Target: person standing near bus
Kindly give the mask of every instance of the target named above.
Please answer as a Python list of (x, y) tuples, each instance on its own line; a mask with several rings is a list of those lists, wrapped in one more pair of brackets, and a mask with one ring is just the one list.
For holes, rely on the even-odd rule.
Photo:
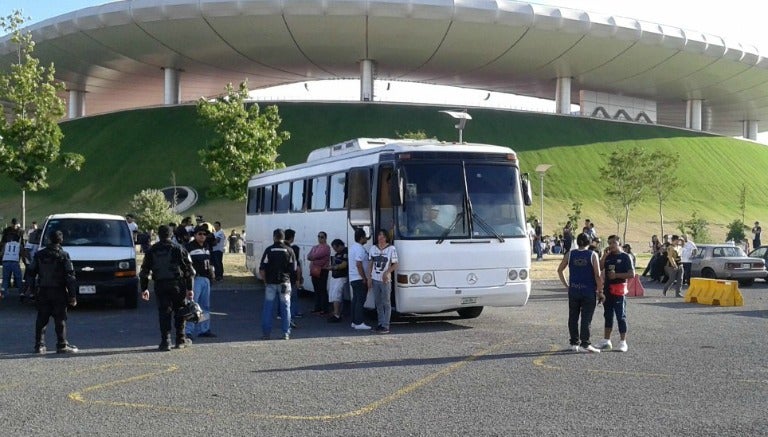
[[(568, 291), (569, 314), (568, 325), (571, 349), (577, 352), (599, 352), (601, 351), (590, 344), (590, 325), (598, 302), (602, 303), (605, 299), (600, 273), (599, 258), (596, 252), (588, 249), (590, 241), (586, 234), (582, 233), (576, 237), (577, 249), (566, 252), (557, 270), (560, 280)], [(569, 275), (569, 280), (566, 282), (563, 271), (568, 267)]]
[(364, 305), (368, 291), (369, 254), (364, 245), (367, 241), (367, 237), (364, 229), (357, 228), (354, 235), (355, 239), (349, 249), (349, 260), (351, 260), (351, 267), (349, 270), (349, 279), (352, 290), (352, 322), (351, 327), (356, 330), (369, 330), (372, 328), (365, 323), (364, 316)]
[[(295, 271), (291, 272), (291, 328), (295, 328), (297, 327), (294, 320), (303, 317), (299, 307), (298, 296), (299, 289), (303, 288), (303, 277), (300, 259), (300, 249), (298, 245), (294, 244), (295, 236), (295, 230), (289, 228), (285, 230), (285, 244), (292, 248), (297, 265)], [(279, 307), (278, 309), (278, 317), (279, 315)]]
[(314, 290), (315, 300), (315, 306), (312, 314), (324, 315), (327, 313), (328, 299), (328, 280), (329, 272), (327, 268), (330, 264), (330, 247), (327, 243), (327, 232), (321, 231), (317, 234), (318, 244), (312, 247), (307, 256), (307, 260), (310, 261), (310, 274)]
[(193, 281), (194, 300), (199, 304), (202, 310), (203, 314), (202, 320), (195, 323), (187, 322), (185, 330), (187, 339), (192, 339), (193, 335), (200, 337), (217, 337), (210, 331), (210, 305), (212, 272), (211, 257), (209, 246), (206, 241), (209, 233), (207, 228), (199, 226), (194, 230), (194, 239), (187, 244), (185, 248), (189, 254), (192, 262), (192, 266), (196, 272)]
[(390, 244), (388, 231), (380, 228), (377, 232), (377, 244), (371, 247), (369, 254), (368, 285), (374, 294), (378, 318), (378, 325), (375, 329), (375, 333), (385, 334), (389, 333), (390, 320), (391, 316), (391, 285), (390, 276), (396, 269), (398, 261), (397, 251), (394, 246)]
[(279, 228), (273, 231), (273, 238), (274, 244), (266, 248), (261, 258), (259, 270), (260, 277), (265, 283), (265, 298), (262, 313), (262, 339), (269, 341), (272, 329), (273, 307), (274, 301), (279, 298), (282, 303), (280, 307), (281, 325), (284, 339), (289, 341), (291, 330), (291, 316), (290, 312), (291, 302), (291, 283), (290, 278), (291, 272), (296, 270), (296, 261), (293, 249), (284, 243), (285, 234), (283, 230)]
[(334, 256), (331, 259), (331, 265), (329, 266), (331, 277), (331, 281), (329, 289), (329, 300), (332, 305), (333, 315), (327, 320), (331, 323), (341, 322), (342, 318), (341, 311), (342, 307), (343, 291), (348, 285), (348, 251), (343, 241), (339, 239), (335, 239), (331, 245), (335, 252)]

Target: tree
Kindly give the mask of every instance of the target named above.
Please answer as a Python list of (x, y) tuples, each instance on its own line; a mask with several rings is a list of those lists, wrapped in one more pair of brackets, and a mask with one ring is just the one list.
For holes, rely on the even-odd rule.
[[(406, 139), (421, 140), (430, 139), (424, 130), (419, 130), (415, 131), (408, 131), (402, 134), (396, 131), (397, 138), (402, 139)], [(430, 138), (435, 140), (435, 137)]]
[(53, 64), (46, 68), (33, 55), (35, 45), (29, 32), (23, 32), (20, 28), (25, 20), (19, 11), (15, 11), (12, 15), (0, 18), (0, 26), (6, 34), (10, 34), (10, 42), (16, 46), (17, 62), (10, 65), (9, 69), (0, 73), (0, 100), (4, 107), (4, 112), (11, 115), (0, 118), (0, 173), (10, 178), (23, 190), (35, 191), (48, 188), (48, 171), (50, 167), (58, 166), (79, 171), (84, 161), (84, 156), (74, 153), (61, 153), (60, 146), (63, 135), (57, 122), (65, 115), (65, 104), (56, 94), (63, 90), (63, 85), (54, 78), (55, 70)]
[(617, 202), (615, 198), (610, 197), (604, 200), (603, 206), (605, 211), (608, 215), (614, 222), (616, 225), (616, 235), (620, 234), (620, 226), (623, 221), (625, 215), (624, 206)]
[(664, 235), (664, 224), (663, 205), (665, 200), (674, 192), (683, 186), (683, 184), (676, 174), (680, 159), (679, 154), (666, 152), (659, 150), (652, 152), (649, 156), (649, 161), (652, 167), (647, 174), (645, 183), (649, 185), (650, 189), (656, 196), (658, 203), (658, 210), (660, 222), (660, 235)]
[(234, 89), (231, 83), (226, 85), (226, 94), (212, 101), (202, 98), (197, 102), (197, 113), (202, 123), (213, 129), (215, 136), (207, 148), (199, 151), (202, 165), (208, 172), (213, 185), (209, 192), (212, 197), (224, 197), (234, 200), (241, 200), (245, 198), (249, 179), (252, 175), (276, 168), (282, 168), (284, 164), (276, 162), (278, 155), (277, 150), (282, 143), (291, 137), (287, 131), (278, 131), (281, 121), (276, 106), (269, 106), (262, 112), (257, 104), (247, 105), (248, 92), (247, 81), (240, 83), (238, 90)]
[(746, 200), (746, 184), (742, 184), (740, 191), (739, 198), (739, 209), (741, 213), (741, 220), (742, 224), (743, 224), (745, 220)]
[(161, 225), (166, 225), (171, 222), (178, 223), (181, 221), (181, 217), (172, 210), (170, 203), (166, 200), (165, 196), (160, 190), (154, 189), (145, 189), (133, 197), (130, 205), (136, 219), (137, 224), (141, 230), (155, 230)]
[(678, 227), (678, 229), (681, 233), (689, 235), (695, 242), (705, 243), (709, 242), (708, 226), (709, 224), (706, 220), (698, 216), (697, 212), (693, 211), (690, 220), (681, 222)]
[(740, 244), (746, 240), (745, 230), (749, 228), (742, 221), (737, 219), (728, 224), (727, 227), (728, 231), (726, 237), (726, 241), (732, 241), (736, 244)]
[(649, 169), (649, 154), (642, 148), (635, 147), (628, 150), (624, 149), (614, 150), (607, 158), (607, 164), (600, 168), (600, 177), (606, 184), (606, 194), (617, 202), (624, 208), (624, 229), (622, 241), (626, 241), (626, 234), (629, 223), (630, 208), (643, 199), (647, 191), (647, 176)]
[(567, 216), (569, 221), (571, 221), (574, 232), (574, 235), (580, 234), (582, 232), (577, 231), (582, 211), (581, 212), (582, 202), (576, 201), (572, 203), (571, 213)]

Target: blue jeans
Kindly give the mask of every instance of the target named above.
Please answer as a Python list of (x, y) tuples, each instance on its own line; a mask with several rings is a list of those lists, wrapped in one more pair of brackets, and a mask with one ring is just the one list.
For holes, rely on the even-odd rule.
[(366, 285), (363, 280), (355, 280), (351, 282), (352, 292), (352, 323), (359, 325), (360, 324), (364, 323), (364, 303), (366, 299), (368, 290)]
[[(589, 295), (569, 292), (569, 312), (568, 325), (570, 337), (570, 344), (575, 346), (580, 344), (583, 348), (590, 345), (590, 335), (591, 337), (590, 327), (597, 303), (596, 294), (591, 292)], [(581, 318), (580, 323), (580, 330), (579, 327), (579, 318)]]
[(3, 266), (2, 285), (2, 294), (7, 297), (8, 293), (10, 286), (11, 275), (13, 275), (14, 280), (16, 288), (20, 290), (22, 289), (22, 277), (20, 265), (19, 261), (3, 261), (2, 266)]
[(612, 295), (609, 293), (605, 293), (605, 300), (603, 304), (604, 308), (605, 328), (608, 329), (613, 329), (613, 323), (614, 313), (617, 320), (620, 334), (624, 334), (627, 332), (626, 309), (626, 297), (622, 296), (621, 297)]
[(211, 290), (210, 285), (210, 280), (206, 277), (195, 277), (193, 281), (194, 301), (199, 304), (203, 312), (203, 321), (195, 323), (187, 322), (185, 331), (187, 335), (195, 335), (210, 331), (210, 294)]
[(291, 286), (289, 282), (284, 284), (265, 284), (265, 298), (262, 313), (262, 334), (266, 336), (271, 335), (274, 311), (273, 307), (275, 299), (279, 296), (280, 301), (279, 306), (281, 321), (281, 326), (283, 334), (290, 334), (290, 328)]
[(391, 301), (390, 294), (391, 292), (390, 283), (385, 283), (381, 281), (373, 280), (372, 283), (372, 290), (374, 293), (375, 300), (378, 317), (378, 325), (389, 329), (391, 314)]

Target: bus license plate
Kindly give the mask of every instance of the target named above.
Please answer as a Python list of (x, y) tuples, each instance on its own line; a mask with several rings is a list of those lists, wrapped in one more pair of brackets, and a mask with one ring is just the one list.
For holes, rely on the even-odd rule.
[(465, 297), (461, 299), (461, 304), (463, 305), (472, 304), (476, 304), (477, 302), (477, 298), (475, 297)]
[(82, 285), (84, 286), (79, 286), (79, 294), (96, 294), (96, 287), (93, 285)]

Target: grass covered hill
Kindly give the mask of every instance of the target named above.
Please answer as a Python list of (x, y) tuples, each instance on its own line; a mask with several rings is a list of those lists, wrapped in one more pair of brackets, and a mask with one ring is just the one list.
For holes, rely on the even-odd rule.
[[(768, 176), (768, 148), (758, 144), (698, 132), (639, 124), (545, 114), (473, 109), (463, 137), (467, 141), (505, 145), (517, 150), (523, 171), (531, 173), (535, 197), (531, 212), (539, 214), (539, 179), (533, 169), (540, 163), (553, 164), (545, 179), (545, 232), (550, 233), (563, 224), (574, 201), (583, 202), (582, 217), (594, 219), (602, 235), (615, 231), (616, 226), (603, 207), (603, 188), (597, 171), (605, 161), (605, 154), (618, 148), (640, 147), (679, 152), (682, 163), (677, 174), (687, 184), (664, 205), (666, 231), (673, 231), (678, 221), (689, 218), (694, 211), (711, 223), (710, 231), (717, 240), (724, 236), (723, 225), (740, 217), (738, 197), (743, 184), (746, 188), (746, 221), (768, 220), (764, 191)], [(81, 172), (50, 171), (50, 190), (27, 194), (27, 220), (40, 220), (49, 213), (71, 211), (98, 211), (126, 214), (131, 196), (145, 188), (159, 188), (175, 184), (193, 186), (201, 194), (201, 201), (194, 211), (210, 220), (221, 219), (226, 229), (242, 226), (244, 205), (236, 202), (208, 199), (205, 193), (209, 186), (207, 175), (200, 165), (197, 151), (205, 146), (211, 134), (197, 124), (194, 106), (127, 111), (63, 122), (63, 150), (79, 152), (87, 158)], [(356, 137), (395, 137), (399, 133), (421, 130), (442, 140), (452, 141), (458, 137), (452, 119), (438, 111), (445, 108), (374, 103), (278, 103), (284, 129), (291, 133), (291, 139), (280, 148), (280, 160), (288, 165), (303, 162), (310, 150)], [(651, 233), (659, 233), (658, 204), (650, 197), (631, 213), (630, 242), (645, 242)], [(20, 214), (21, 192), (8, 180), (0, 184), (0, 214), (5, 222)], [(647, 178), (664, 178), (664, 174), (649, 174)]]

